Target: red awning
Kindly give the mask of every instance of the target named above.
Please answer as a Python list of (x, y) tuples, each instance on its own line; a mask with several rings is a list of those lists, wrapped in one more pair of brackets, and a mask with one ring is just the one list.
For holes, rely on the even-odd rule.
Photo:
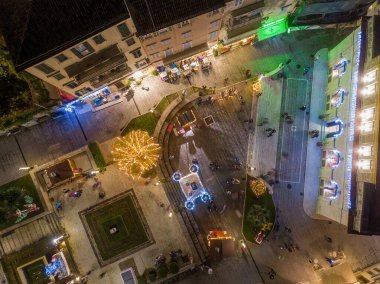
[(66, 92), (60, 89), (58, 89), (58, 92), (62, 101), (65, 103), (69, 102), (78, 98), (78, 97), (72, 94)]

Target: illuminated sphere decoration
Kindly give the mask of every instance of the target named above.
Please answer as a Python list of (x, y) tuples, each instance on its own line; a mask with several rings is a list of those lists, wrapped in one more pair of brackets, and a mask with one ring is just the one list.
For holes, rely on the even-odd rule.
[(152, 137), (145, 131), (139, 130), (130, 131), (126, 136), (118, 137), (113, 146), (113, 159), (118, 165), (120, 169), (133, 178), (140, 177), (147, 171), (153, 168), (156, 164), (158, 160), (160, 152), (160, 146), (154, 142)]

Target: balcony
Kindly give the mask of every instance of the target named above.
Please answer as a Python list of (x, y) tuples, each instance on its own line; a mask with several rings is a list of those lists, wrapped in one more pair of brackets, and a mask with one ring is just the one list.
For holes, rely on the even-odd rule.
[(104, 85), (128, 74), (132, 72), (132, 70), (126, 63), (115, 68), (100, 75), (89, 83), (95, 88), (98, 88)]
[(88, 81), (95, 77), (100, 75), (105, 72), (113, 68), (126, 62), (127, 59), (123, 53), (121, 53), (116, 44), (99, 51), (95, 54), (91, 55), (84, 59), (65, 68), (65, 70), (69, 77), (75, 77), (76, 81), (80, 84), (84, 82)]

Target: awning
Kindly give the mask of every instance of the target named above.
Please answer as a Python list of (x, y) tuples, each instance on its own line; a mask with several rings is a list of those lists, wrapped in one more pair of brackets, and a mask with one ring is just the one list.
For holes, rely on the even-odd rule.
[(240, 16), (246, 14), (250, 12), (264, 7), (265, 5), (264, 1), (259, 1), (261, 2), (254, 3), (243, 7), (235, 10), (231, 12), (231, 16), (234, 17)]
[(194, 55), (202, 52), (208, 49), (208, 47), (207, 43), (203, 43), (203, 44), (190, 48), (187, 49), (183, 51), (172, 55), (163, 59), (163, 63), (164, 65), (179, 61), (186, 58), (190, 57)]
[(238, 35), (246, 33), (251, 31), (253, 34), (261, 25), (261, 21), (259, 20), (256, 21), (251, 23), (234, 29), (228, 30), (227, 33), (228, 39), (238, 36)]

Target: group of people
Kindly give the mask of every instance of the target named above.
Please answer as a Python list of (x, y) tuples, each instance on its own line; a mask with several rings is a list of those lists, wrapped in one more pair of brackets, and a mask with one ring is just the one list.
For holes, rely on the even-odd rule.
[(273, 136), (274, 133), (276, 133), (276, 130), (272, 128), (268, 128), (265, 130), (267, 134), (267, 137), (269, 137)]
[(294, 121), (292, 117), (293, 116), (291, 116), (286, 112), (285, 112), (281, 114), (281, 116), (284, 120), (286, 122), (289, 124), (292, 124)]
[(222, 99), (230, 97), (236, 96), (238, 95), (238, 91), (237, 91), (236, 87), (233, 87), (229, 88), (225, 90), (223, 90), (220, 94)]

